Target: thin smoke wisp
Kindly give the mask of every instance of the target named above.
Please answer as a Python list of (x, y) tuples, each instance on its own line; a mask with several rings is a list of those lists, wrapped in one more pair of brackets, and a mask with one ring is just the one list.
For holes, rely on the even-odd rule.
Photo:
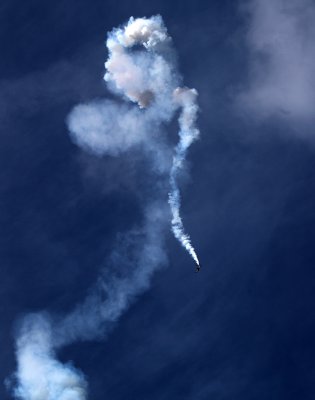
[(180, 128), (179, 133), (180, 140), (175, 149), (175, 153), (170, 175), (170, 182), (171, 190), (169, 194), (169, 202), (172, 214), (172, 229), (175, 236), (192, 257), (197, 265), (200, 266), (199, 260), (195, 250), (192, 245), (189, 235), (185, 233), (183, 223), (180, 214), (180, 194), (176, 178), (185, 160), (187, 151), (192, 142), (199, 136), (199, 130), (196, 128), (195, 123), (198, 110), (196, 99), (197, 93), (195, 89), (187, 89), (177, 88), (174, 92), (174, 99), (182, 106), (182, 111), (179, 120), (179, 124)]

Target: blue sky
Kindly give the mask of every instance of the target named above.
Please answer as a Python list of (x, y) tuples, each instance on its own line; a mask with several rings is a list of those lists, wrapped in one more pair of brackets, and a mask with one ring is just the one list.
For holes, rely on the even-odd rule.
[[(142, 245), (130, 239), (126, 247), (126, 232), (139, 227), (144, 221), (144, 201), (158, 198), (167, 207), (167, 198), (156, 189), (157, 178), (150, 169), (148, 159), (141, 151), (132, 149), (118, 155), (97, 155), (78, 146), (68, 131), (67, 118), (75, 106), (118, 97), (109, 91), (103, 79), (107, 32), (135, 17), (161, 15), (173, 41), (179, 70), (185, 85), (198, 91), (200, 139), (191, 146), (181, 184), (183, 220), (203, 265), (201, 273), (195, 275), (193, 261), (171, 234), (171, 224), (158, 235), (167, 259), (116, 321), (100, 328), (100, 334), (88, 340), (76, 340), (58, 348), (54, 357), (61, 363), (71, 362), (84, 375), (89, 399), (195, 399), (249, 399), (313, 399), (315, 394), (314, 339), (315, 322), (313, 303), (315, 283), (314, 136), (315, 51), (313, 46), (315, 10), (312, 1), (252, 0), (245, 2), (213, 1), (95, 1), (19, 2), (12, 0), (3, 2), (0, 9), (1, 60), (0, 69), (1, 168), (0, 281), (0, 399), (14, 399), (16, 362), (15, 341), (19, 337), (23, 316), (44, 312), (46, 316), (67, 316), (90, 295), (100, 275), (109, 283), (117, 276), (129, 277), (138, 268), (137, 257)], [(165, 129), (169, 143), (177, 142), (176, 117)], [(86, 322), (100, 311), (90, 308)]]

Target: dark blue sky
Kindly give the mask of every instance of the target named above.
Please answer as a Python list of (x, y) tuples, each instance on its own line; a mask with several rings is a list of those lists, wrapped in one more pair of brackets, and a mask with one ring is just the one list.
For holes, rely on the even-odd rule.
[[(110, 96), (103, 81), (106, 33), (129, 18), (161, 14), (175, 45), (180, 70), (187, 86), (196, 88), (199, 93), (201, 139), (193, 145), (189, 155), (190, 176), (182, 188), (184, 221), (202, 260), (203, 268), (199, 275), (194, 274), (192, 261), (171, 235), (165, 237), (170, 264), (155, 274), (149, 291), (140, 296), (122, 317), (106, 340), (77, 343), (62, 349), (57, 357), (64, 362), (71, 360), (88, 378), (90, 399), (254, 400), (315, 399), (315, 315), (314, 311), (315, 263), (315, 149), (310, 126), (313, 117), (302, 113), (295, 116), (293, 105), (309, 99), (307, 92), (300, 102), (289, 96), (290, 102), (284, 102), (273, 93), (261, 102), (263, 113), (246, 106), (247, 100), (236, 106), (239, 90), (251, 80), (252, 88), (258, 81), (251, 74), (258, 69), (248, 44), (249, 17), (236, 1), (98, 1), (76, 0), (51, 2), (4, 0), (0, 8), (0, 153), (0, 269), (0, 379), (2, 383), (15, 371), (14, 336), (17, 321), (23, 314), (44, 310), (55, 313), (66, 313), (85, 297), (114, 245), (117, 233), (127, 231), (142, 218), (139, 200), (151, 184), (143, 179), (143, 163), (128, 159), (128, 153), (119, 157), (97, 157), (82, 150), (71, 141), (64, 120), (76, 104)], [(249, 90), (248, 98), (258, 99), (254, 96), (264, 83), (270, 92), (270, 82), (260, 80), (256, 90)], [(12, 399), (10, 392), (1, 384), (0, 399)], [(273, 72), (264, 59), (262, 63), (270, 77)], [(269, 116), (271, 106), (280, 110)]]

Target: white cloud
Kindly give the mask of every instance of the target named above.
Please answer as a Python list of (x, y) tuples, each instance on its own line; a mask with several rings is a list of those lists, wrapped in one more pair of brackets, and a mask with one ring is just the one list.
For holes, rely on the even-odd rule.
[(251, 0), (244, 9), (248, 12), (249, 22), (247, 37), (247, 44), (250, 52), (249, 63), (249, 77), (247, 85), (242, 89), (237, 98), (237, 104), (241, 110), (261, 118), (279, 115), (296, 119), (308, 119), (314, 116), (315, 92), (315, 48), (314, 44), (315, 30), (315, 3), (310, 0)]

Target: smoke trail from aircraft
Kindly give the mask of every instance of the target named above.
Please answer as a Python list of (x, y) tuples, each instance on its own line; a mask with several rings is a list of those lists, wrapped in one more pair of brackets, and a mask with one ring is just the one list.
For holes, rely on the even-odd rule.
[[(56, 359), (57, 351), (69, 344), (77, 341), (104, 338), (121, 315), (140, 294), (149, 287), (151, 276), (156, 270), (167, 263), (163, 240), (165, 230), (169, 222), (169, 213), (165, 206), (165, 199), (169, 190), (169, 203), (172, 216), (172, 229), (175, 236), (186, 249), (199, 266), (199, 261), (189, 237), (185, 232), (180, 214), (180, 196), (177, 181), (189, 147), (199, 134), (195, 124), (198, 107), (196, 101), (197, 91), (180, 87), (181, 79), (177, 71), (174, 59), (171, 39), (160, 16), (132, 19), (123, 27), (115, 29), (108, 34), (107, 45), (109, 56), (105, 64), (106, 72), (104, 78), (110, 90), (135, 105), (109, 100), (94, 101), (74, 107), (67, 119), (67, 123), (72, 140), (85, 150), (97, 155), (117, 156), (124, 152), (130, 154), (142, 152), (151, 165), (145, 173), (152, 180), (151, 194), (146, 196), (143, 204), (144, 218), (142, 226), (134, 228), (123, 236), (112, 253), (96, 284), (92, 287), (86, 299), (65, 316), (30, 315), (24, 318), (16, 343), (17, 364), (15, 397), (25, 400), (80, 400), (85, 398), (87, 386), (83, 374), (70, 365), (63, 365)], [(174, 117), (176, 110), (180, 110), (179, 121), (179, 142), (173, 151), (166, 137), (163, 125)]]
[(186, 154), (189, 147), (194, 140), (198, 138), (199, 134), (199, 130), (195, 126), (196, 116), (198, 111), (198, 107), (196, 103), (196, 99), (197, 93), (195, 89), (179, 88), (175, 90), (174, 95), (175, 100), (181, 105), (182, 111), (179, 120), (180, 129), (179, 132), (180, 140), (175, 149), (175, 153), (170, 175), (170, 180), (171, 190), (169, 194), (169, 202), (172, 214), (172, 229), (175, 236), (192, 257), (197, 265), (200, 266), (199, 260), (195, 250), (192, 245), (189, 235), (185, 233), (182, 220), (180, 214), (180, 194), (176, 178), (185, 160)]
[[(174, 82), (170, 82), (170, 76), (174, 74), (174, 66), (160, 56), (170, 44), (171, 39), (168, 35), (160, 17), (153, 17), (149, 19), (131, 19), (125, 28), (114, 31), (114, 35), (108, 39), (107, 45), (111, 55), (105, 65), (107, 69), (105, 80), (114, 84), (116, 89), (122, 91), (124, 95), (132, 101), (137, 102), (141, 108), (149, 107), (151, 101), (156, 103), (158, 107), (153, 106), (154, 112), (166, 104), (168, 113), (179, 107), (181, 111), (179, 122), (180, 127), (179, 134), (180, 140), (176, 148), (170, 175), (170, 182), (171, 190), (169, 194), (169, 202), (172, 214), (172, 228), (174, 235), (193, 258), (197, 265), (200, 265), (197, 255), (191, 243), (189, 235), (185, 233), (180, 211), (180, 195), (177, 180), (177, 176), (185, 159), (187, 151), (192, 142), (199, 136), (199, 132), (195, 125), (198, 108), (196, 100), (197, 90), (177, 87), (178, 77)], [(148, 68), (144, 74), (136, 61), (124, 50), (137, 44), (141, 44), (150, 52), (157, 56), (152, 68)], [(173, 104), (168, 103), (171, 99)]]
[(90, 293), (84, 301), (76, 306), (72, 312), (62, 317), (44, 314), (33, 314), (25, 316), (22, 322), (16, 342), (17, 370), (14, 378), (16, 385), (13, 389), (13, 394), (17, 399), (28, 400), (86, 400), (87, 384), (84, 374), (70, 364), (62, 364), (56, 358), (58, 350), (65, 346), (78, 341), (98, 339), (104, 339), (121, 315), (150, 284), (151, 277), (154, 271), (167, 263), (167, 259), (163, 244), (163, 234), (168, 221), (168, 215), (161, 199), (156, 199), (146, 206), (144, 222), (142, 227), (136, 227), (124, 234), (109, 258), (108, 264), (112, 267), (110, 271), (104, 269), (95, 285), (91, 288)]
[(55, 324), (55, 346), (60, 347), (78, 341), (106, 337), (113, 325), (136, 298), (140, 294), (149, 287), (152, 274), (160, 267), (167, 264), (167, 258), (164, 248), (163, 236), (168, 222), (168, 214), (161, 199), (156, 199), (146, 207), (144, 225), (139, 228), (135, 228), (123, 235), (117, 243), (117, 247), (112, 253), (108, 261), (111, 267), (110, 272), (106, 269), (101, 273), (96, 284), (92, 289), (86, 299), (70, 313)]

